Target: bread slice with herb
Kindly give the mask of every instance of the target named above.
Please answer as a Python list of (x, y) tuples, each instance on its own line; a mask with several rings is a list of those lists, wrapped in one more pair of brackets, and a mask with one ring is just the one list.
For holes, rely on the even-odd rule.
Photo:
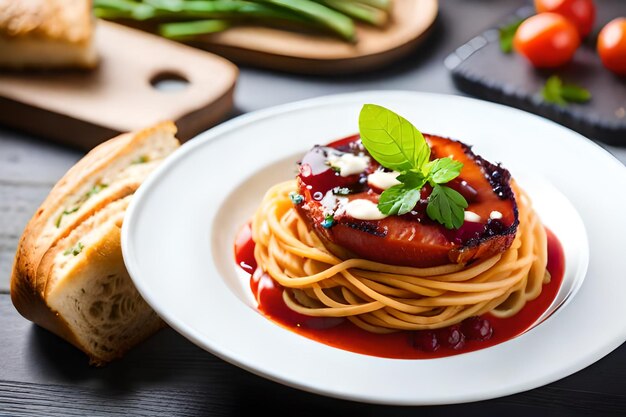
[(179, 147), (175, 124), (164, 122), (140, 131), (127, 133), (107, 141), (95, 148), (74, 165), (53, 188), (24, 230), (16, 252), (11, 280), (11, 297), (16, 308), (24, 317), (61, 336), (88, 354), (94, 364), (102, 364), (120, 356), (131, 347), (151, 334), (163, 323), (137, 293), (125, 268), (121, 254), (120, 231), (126, 208), (133, 194), (145, 179), (162, 161)]
[(95, 19), (92, 12), (92, 0), (0, 0), (0, 66), (16, 68), (93, 68), (99, 62), (94, 40)]

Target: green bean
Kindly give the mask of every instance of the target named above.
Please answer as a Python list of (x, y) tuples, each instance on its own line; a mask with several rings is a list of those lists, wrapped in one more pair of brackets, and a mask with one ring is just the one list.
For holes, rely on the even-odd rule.
[(319, 2), (344, 14), (355, 19), (377, 26), (382, 26), (386, 24), (387, 20), (387, 13), (381, 10), (361, 3), (338, 0), (318, 0)]
[(290, 21), (300, 24), (311, 25), (315, 23), (305, 16), (286, 10), (280, 9), (267, 5), (260, 4), (253, 1), (225, 0), (195, 0), (191, 1), (173, 0), (144, 0), (149, 4), (156, 8), (155, 17), (171, 20), (223, 19), (228, 19), (234, 22), (240, 20), (250, 20), (258, 22), (272, 23), (283, 21)]
[(151, 6), (146, 4), (128, 0), (94, 0), (94, 12), (97, 17), (108, 19), (130, 18), (136, 20), (147, 20), (156, 16), (156, 10)]
[(188, 21), (184, 22), (166, 23), (159, 25), (159, 33), (166, 38), (175, 39), (183, 39), (199, 35), (218, 32), (222, 31), (230, 27), (230, 23), (223, 20), (212, 19), (210, 20)]
[(392, 0), (355, 0), (352, 2), (359, 3), (373, 7), (387, 12), (391, 10)]
[(225, 0), (215, 0), (211, 1), (203, 0), (188, 1), (180, 0), (145, 0), (146, 3), (154, 7), (158, 10), (171, 13), (176, 16), (185, 17), (247, 17), (281, 19), (292, 19), (297, 15), (261, 4), (251, 1)]
[(112, 9), (96, 7), (94, 9), (94, 15), (99, 18), (107, 20), (115, 20), (127, 18), (131, 17), (128, 12), (117, 9)]
[(344, 38), (349, 41), (356, 41), (356, 32), (354, 24), (351, 18), (339, 12), (314, 1), (306, 0), (257, 0), (257, 1), (274, 5), (299, 13), (307, 17)]
[(132, 12), (137, 6), (141, 4), (131, 0), (94, 0), (93, 3), (94, 7), (103, 8), (109, 8), (118, 10), (123, 11)]
[[(379, 26), (384, 25), (388, 18), (388, 12), (393, 0), (94, 0), (94, 11), (97, 16), (108, 20), (127, 19), (144, 21), (149, 20), (161, 23), (159, 31), (163, 36), (174, 37), (189, 37), (195, 34), (209, 33), (225, 29), (229, 25), (234, 25), (243, 21), (266, 24), (271, 26), (277, 24), (281, 27), (290, 27), (289, 22), (329, 31), (348, 41), (356, 41), (355, 20)], [(219, 22), (209, 23), (215, 18)]]

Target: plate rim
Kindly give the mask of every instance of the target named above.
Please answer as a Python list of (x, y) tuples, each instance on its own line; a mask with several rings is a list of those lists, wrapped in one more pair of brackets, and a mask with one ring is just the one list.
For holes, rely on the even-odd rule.
[[(602, 153), (621, 167), (626, 173), (626, 167), (609, 152), (598, 144), (570, 129), (534, 114), (495, 103), (454, 94), (427, 93), (402, 90), (370, 90), (361, 92), (334, 94), (287, 103), (247, 113), (216, 126), (200, 134), (193, 139), (183, 144), (179, 150), (160, 165), (141, 186), (132, 200), (126, 214), (126, 219), (122, 227), (122, 250), (127, 268), (141, 295), (145, 298), (148, 293), (137, 278), (138, 272), (132, 260), (131, 243), (132, 222), (144, 195), (172, 165), (179, 162), (197, 147), (206, 145), (223, 134), (244, 125), (270, 117), (282, 116), (286, 113), (319, 106), (350, 102), (362, 97), (369, 97), (373, 95), (396, 96), (444, 96), (456, 100), (466, 100), (470, 102), (478, 102), (488, 106), (502, 107), (524, 114), (528, 117), (539, 119), (544, 123), (555, 125), (568, 132), (569, 136), (599, 148)], [(626, 328), (618, 335), (595, 351), (593, 355), (582, 358), (556, 374), (544, 374), (513, 390), (491, 391), (490, 395), (481, 397), (471, 396), (455, 396), (456, 400), (433, 401), (422, 401), (391, 399), (368, 397), (351, 392), (331, 392), (260, 371), (235, 357), (208, 347), (195, 332), (191, 332), (164, 313), (163, 318), (172, 328), (197, 345), (232, 364), (265, 378), (305, 391), (336, 398), (376, 404), (399, 405), (429, 405), (462, 403), (490, 399), (521, 392), (545, 385), (572, 374), (597, 361), (618, 347), (626, 337)]]

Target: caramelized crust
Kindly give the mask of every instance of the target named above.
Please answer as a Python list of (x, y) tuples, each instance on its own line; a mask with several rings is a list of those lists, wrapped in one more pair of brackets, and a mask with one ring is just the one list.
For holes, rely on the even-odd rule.
[[(465, 222), (461, 228), (450, 230), (428, 218), (425, 213), (431, 188), (427, 185), (421, 191), (421, 199), (410, 213), (400, 216), (391, 216), (378, 220), (359, 220), (344, 214), (336, 215), (332, 227), (324, 227), (324, 221), (328, 210), (314, 194), (320, 190), (319, 185), (311, 186), (316, 180), (313, 176), (299, 175), (300, 192), (304, 198), (304, 203), (297, 206), (300, 214), (333, 253), (342, 258), (359, 257), (386, 264), (419, 267), (428, 267), (454, 263), (463, 264), (487, 258), (504, 251), (510, 247), (517, 231), (518, 217), (516, 201), (510, 185), (510, 173), (499, 165), (494, 165), (473, 153), (471, 148), (461, 142), (432, 135), (424, 135), (431, 146), (431, 159), (450, 156), (464, 164), (460, 176), (446, 185), (462, 193), (469, 204), (467, 210), (481, 217), (481, 222)], [(343, 186), (351, 189), (351, 193), (344, 197), (348, 201), (365, 198), (377, 204), (381, 191), (367, 186), (363, 188), (364, 177), (378, 168), (374, 160), (363, 175), (345, 178), (336, 173), (324, 172), (326, 183), (335, 179)], [(490, 218), (492, 212), (498, 212), (502, 217), (496, 220)]]

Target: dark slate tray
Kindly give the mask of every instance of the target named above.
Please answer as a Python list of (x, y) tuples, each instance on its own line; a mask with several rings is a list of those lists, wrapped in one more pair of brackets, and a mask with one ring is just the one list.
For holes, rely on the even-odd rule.
[[(616, 146), (626, 147), (626, 77), (620, 78), (614, 75), (604, 68), (595, 50), (596, 35), (605, 23), (618, 16), (626, 16), (626, 0), (606, 0), (597, 2), (597, 15), (594, 31), (576, 53), (574, 60), (564, 67), (557, 70), (536, 70), (522, 57), (515, 53), (505, 54), (500, 49), (498, 27), (535, 13), (531, 6), (521, 8), (458, 48), (445, 59), (446, 66), (451, 72), (454, 83), (462, 92), (484, 99), (518, 108), (543, 116), (572, 129), (592, 139)], [(573, 83), (587, 88), (592, 94), (592, 100), (583, 104), (569, 104), (564, 107), (544, 102), (540, 92), (547, 78), (556, 73), (567, 83)]]

